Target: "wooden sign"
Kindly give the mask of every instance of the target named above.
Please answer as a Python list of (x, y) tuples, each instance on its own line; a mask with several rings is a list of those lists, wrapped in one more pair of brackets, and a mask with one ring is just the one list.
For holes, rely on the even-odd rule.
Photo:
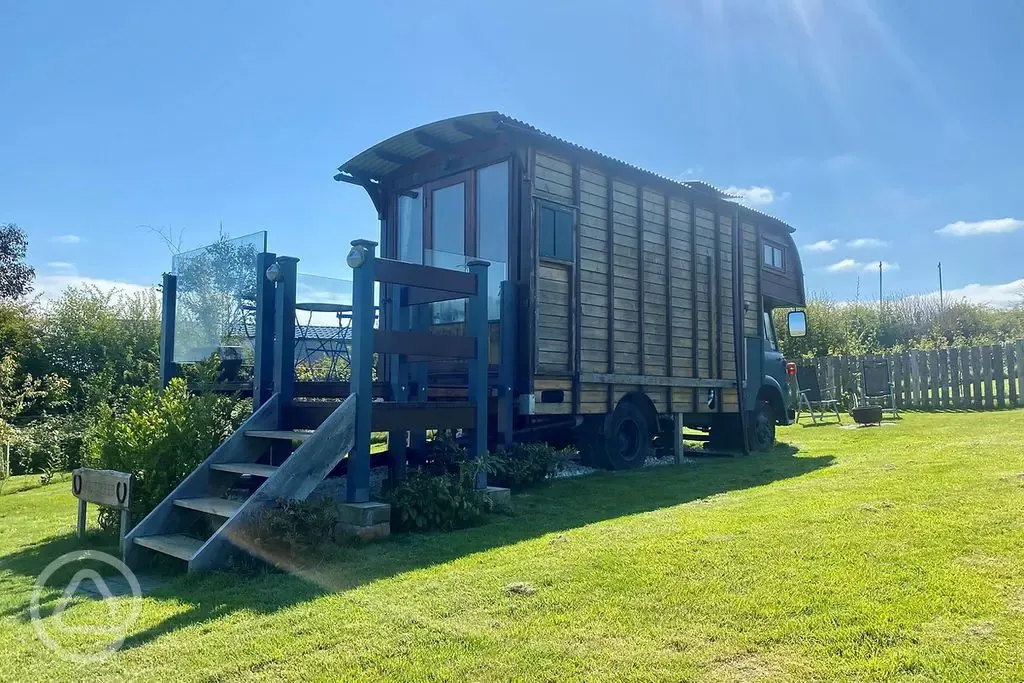
[(80, 467), (72, 472), (72, 493), (79, 500), (78, 509), (78, 539), (83, 538), (85, 532), (87, 503), (92, 503), (121, 510), (121, 534), (122, 542), (127, 532), (130, 521), (130, 506), (133, 474), (110, 470), (99, 470)]

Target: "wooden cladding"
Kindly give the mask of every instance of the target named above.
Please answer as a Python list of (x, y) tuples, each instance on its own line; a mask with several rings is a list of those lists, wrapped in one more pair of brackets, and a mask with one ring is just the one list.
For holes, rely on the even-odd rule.
[[(571, 374), (576, 363), (580, 376), (575, 389), (581, 413), (607, 412), (627, 392), (643, 389), (661, 411), (738, 410), (737, 361), (734, 337), (734, 281), (739, 264), (734, 263), (733, 205), (710, 198), (692, 200), (607, 174), (607, 169), (583, 164), (578, 167), (545, 151), (534, 153), (534, 196), (576, 208), (576, 236), (578, 247), (576, 263), (562, 265), (540, 260), (537, 272), (537, 371), (541, 374)], [(751, 304), (744, 313), (744, 329), (757, 323), (757, 270), (751, 280), (743, 280), (743, 300)], [(721, 398), (713, 408), (707, 408), (707, 391), (714, 387)], [(752, 245), (743, 244), (744, 266), (757, 245), (755, 231)], [(545, 412), (565, 412), (562, 406), (544, 408)], [(669, 378), (658, 382), (644, 378)]]

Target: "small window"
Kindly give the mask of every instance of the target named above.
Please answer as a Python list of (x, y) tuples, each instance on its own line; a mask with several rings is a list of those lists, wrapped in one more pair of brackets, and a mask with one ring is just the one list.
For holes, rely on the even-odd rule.
[(765, 242), (763, 246), (763, 256), (765, 265), (781, 270), (785, 270), (784, 252), (783, 248), (770, 243)]
[(570, 262), (574, 260), (573, 235), (574, 216), (572, 211), (541, 203), (540, 208), (539, 243), (539, 255), (543, 258), (549, 258)]
[(777, 339), (775, 333), (771, 311), (763, 311), (763, 335), (767, 345), (770, 350), (774, 351), (778, 351)]

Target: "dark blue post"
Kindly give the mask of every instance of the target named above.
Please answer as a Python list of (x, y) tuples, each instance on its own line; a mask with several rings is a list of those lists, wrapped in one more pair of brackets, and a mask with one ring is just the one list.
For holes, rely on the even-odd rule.
[(279, 395), (279, 403), (282, 409), (289, 405), (294, 396), (295, 334), (295, 314), (297, 267), (298, 258), (281, 256), (277, 258), (269, 272), (271, 279), (276, 282), (275, 303), (274, 377), (274, 392)]
[[(487, 281), (489, 262), (473, 258), (467, 264), (470, 272), (476, 276), (477, 292), (468, 300), (467, 333), (475, 338), (476, 356), (469, 364), (469, 400), (475, 407), (475, 423), (472, 430), (472, 437), (469, 456), (475, 460), (483, 457), (487, 449), (489, 343), (488, 324), (488, 286)], [(482, 489), (487, 487), (487, 473), (481, 470), (477, 473), (476, 486)]]
[(500, 350), (498, 416), (498, 430), (501, 434), (503, 446), (511, 446), (513, 434), (514, 408), (514, 382), (516, 366), (516, 351), (517, 333), (516, 322), (517, 306), (515, 284), (510, 281), (502, 281), (500, 285)]
[(273, 388), (275, 305), (275, 284), (269, 279), (267, 271), (277, 258), (274, 253), (262, 252), (257, 255), (256, 265), (257, 283), (256, 281), (254, 367), (253, 390), (253, 413), (270, 398)]
[(170, 273), (164, 273), (162, 283), (162, 305), (160, 351), (160, 376), (161, 388), (166, 387), (174, 375), (174, 340), (175, 332), (177, 276)]
[[(424, 362), (418, 362), (407, 367), (409, 379), (409, 402), (427, 402), (428, 371), (428, 364)], [(411, 329), (417, 331), (427, 331), (430, 325), (432, 313), (431, 304), (421, 304), (409, 310)], [(422, 458), (426, 456), (427, 448), (426, 429), (410, 430), (410, 450)]]
[[(394, 354), (389, 357), (388, 367), (393, 401), (403, 403), (409, 401), (409, 368), (405, 354)], [(391, 464), (390, 475), (393, 483), (399, 481), (405, 477), (407, 466), (407, 430), (388, 432), (388, 446)], [(403, 303), (403, 295), (407, 288), (391, 285), (391, 300), (389, 322), (390, 330), (409, 331), (410, 321), (409, 307)]]
[(350, 378), (350, 395), (356, 395), (356, 411), (354, 444), (348, 458), (346, 503), (368, 502), (370, 498), (370, 448), (372, 397), (373, 329), (375, 316), (374, 297), (375, 269), (375, 249), (378, 243), (368, 240), (354, 240), (347, 261), (353, 272), (351, 373)]

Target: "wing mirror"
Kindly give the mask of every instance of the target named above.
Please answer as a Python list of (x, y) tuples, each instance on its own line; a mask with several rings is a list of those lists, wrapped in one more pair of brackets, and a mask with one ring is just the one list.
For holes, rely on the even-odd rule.
[(790, 311), (787, 316), (788, 332), (790, 337), (802, 337), (806, 335), (807, 330), (806, 311)]

